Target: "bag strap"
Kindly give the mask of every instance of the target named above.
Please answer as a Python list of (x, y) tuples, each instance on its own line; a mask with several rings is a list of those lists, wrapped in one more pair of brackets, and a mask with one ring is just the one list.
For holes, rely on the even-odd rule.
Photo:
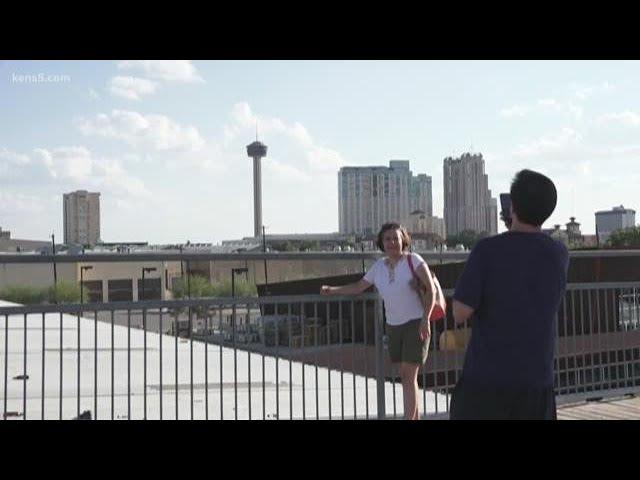
[[(434, 273), (428, 269), (428, 273), (435, 286), (435, 291), (434, 296), (437, 298), (442, 297), (441, 292), (441, 288), (437, 279)], [(413, 276), (419, 284), (423, 284), (422, 280), (416, 273), (413, 264), (411, 254), (409, 254), (407, 258), (409, 265), (411, 271)]]
[(411, 253), (409, 253), (407, 257), (408, 263), (413, 276), (415, 278), (419, 281), (421, 281), (420, 280), (415, 271), (413, 264), (412, 257)]

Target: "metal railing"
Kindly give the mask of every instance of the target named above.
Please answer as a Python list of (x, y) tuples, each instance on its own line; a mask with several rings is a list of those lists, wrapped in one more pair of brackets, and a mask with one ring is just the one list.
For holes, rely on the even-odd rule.
[[(319, 260), (338, 259), (346, 261), (357, 260), (375, 260), (384, 255), (379, 251), (353, 252), (261, 252), (215, 253), (205, 252), (153, 251), (145, 252), (135, 251), (130, 253), (96, 252), (89, 252), (82, 254), (60, 254), (0, 253), (0, 264), (40, 263), (115, 262), (152, 261), (226, 261), (264, 260), (275, 261), (300, 260)], [(569, 258), (638, 257), (638, 250), (597, 249), (599, 250), (569, 250)], [(465, 261), (470, 251), (417, 251), (427, 262), (452, 261)]]
[[(382, 302), (376, 294), (329, 298), (317, 295), (255, 298), (222, 298), (170, 301), (119, 302), (77, 305), (0, 306), (0, 369), (2, 394), (0, 407), (6, 419), (71, 419), (88, 410), (98, 419), (342, 419), (400, 418), (403, 413), (402, 390), (397, 372), (386, 354)], [(559, 403), (637, 391), (640, 387), (640, 282), (569, 284), (558, 314), (555, 366), (555, 386)], [(461, 374), (469, 326), (454, 326), (451, 318), (434, 324), (427, 362), (419, 375), (421, 410), (426, 417), (447, 415), (451, 391)]]

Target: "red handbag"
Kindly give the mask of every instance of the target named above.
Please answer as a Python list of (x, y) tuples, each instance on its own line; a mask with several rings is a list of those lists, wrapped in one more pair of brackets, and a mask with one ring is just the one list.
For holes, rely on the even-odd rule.
[[(437, 321), (446, 317), (446, 301), (439, 282), (435, 274), (428, 269), (427, 271), (430, 273), (435, 289), (435, 293), (434, 297), (435, 303), (433, 308), (429, 317), (429, 321)], [(427, 287), (416, 273), (413, 265), (411, 253), (407, 257), (410, 269), (414, 278), (412, 285), (419, 295), (422, 303), (426, 310), (425, 299), (427, 291)]]

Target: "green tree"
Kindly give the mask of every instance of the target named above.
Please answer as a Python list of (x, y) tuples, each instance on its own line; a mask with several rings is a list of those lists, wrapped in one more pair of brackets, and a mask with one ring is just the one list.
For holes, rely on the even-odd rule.
[(607, 242), (611, 247), (620, 248), (640, 248), (640, 226), (636, 226), (634, 227), (618, 230), (611, 234)]
[(56, 303), (80, 303), (81, 293), (79, 284), (65, 281), (59, 281), (56, 285), (49, 288), (48, 293), (48, 299), (50, 303), (58, 302)]
[[(201, 275), (193, 275), (188, 278), (186, 277), (174, 280), (171, 290), (175, 299), (197, 298), (207, 298), (216, 296), (214, 287), (207, 278)], [(203, 318), (208, 315), (208, 309), (204, 306), (196, 307), (191, 310), (192, 314), (195, 314), (196, 318)], [(174, 325), (178, 325), (178, 318), (187, 310), (184, 308), (178, 308), (172, 310), (171, 314), (174, 319)]]
[(0, 290), (0, 299), (11, 302), (27, 305), (44, 303), (48, 296), (47, 288), (37, 287), (26, 285), (10, 285)]
[(213, 285), (209, 281), (207, 278), (201, 275), (193, 275), (188, 278), (186, 277), (175, 280), (171, 291), (175, 299), (188, 298), (199, 298), (215, 296)]
[[(198, 275), (193, 275), (190, 280), (190, 284), (191, 298), (226, 297), (231, 297), (232, 291), (232, 284), (231, 279), (226, 279), (220, 282), (211, 284), (205, 277)], [(255, 284), (247, 281), (237, 276), (235, 282), (235, 297), (248, 297), (257, 295), (257, 289)], [(187, 280), (185, 279), (177, 279), (174, 283), (172, 290), (173, 295), (175, 299), (188, 298)]]
[[(235, 297), (248, 297), (257, 296), (257, 289), (254, 283), (251, 283), (237, 278), (235, 282)], [(226, 297), (232, 296), (232, 289), (231, 280), (225, 280), (214, 285), (217, 296)]]

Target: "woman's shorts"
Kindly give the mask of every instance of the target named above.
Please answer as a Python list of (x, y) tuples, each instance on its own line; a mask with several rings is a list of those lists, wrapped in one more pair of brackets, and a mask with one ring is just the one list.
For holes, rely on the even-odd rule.
[(400, 325), (391, 325), (387, 324), (386, 327), (388, 338), (388, 349), (391, 360), (394, 363), (406, 362), (407, 363), (422, 364), (426, 361), (428, 350), (428, 340), (421, 341), (419, 333), (419, 328), (422, 318), (410, 320), (410, 321)]

